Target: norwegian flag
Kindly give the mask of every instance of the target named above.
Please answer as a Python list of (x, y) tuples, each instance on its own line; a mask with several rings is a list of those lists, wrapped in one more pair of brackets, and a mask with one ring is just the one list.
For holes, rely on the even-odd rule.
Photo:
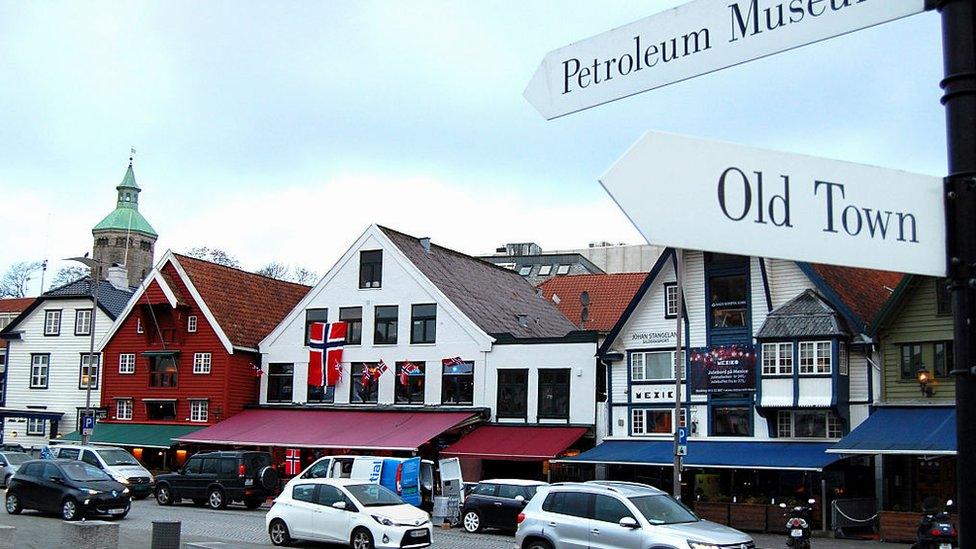
[(408, 380), (409, 376), (422, 374), (422, 372), (418, 366), (410, 362), (406, 362), (401, 365), (400, 378), (400, 384), (405, 386), (408, 384)]
[(343, 346), (345, 342), (347, 327), (347, 322), (337, 322), (331, 323), (313, 322), (310, 327), (309, 350), (308, 384), (317, 387), (334, 386), (340, 381)]
[(361, 377), (361, 384), (364, 389), (367, 389), (374, 375), (370, 366), (364, 364), (363, 367)]
[(255, 377), (260, 377), (264, 375), (264, 372), (261, 367), (253, 363), (250, 364), (250, 365), (252, 369), (252, 372)]
[(442, 366), (444, 367), (461, 365), (465, 362), (459, 357), (455, 357), (449, 358), (442, 359)]
[(297, 476), (301, 471), (301, 453), (300, 449), (286, 449), (285, 462), (285, 474), (288, 476)]
[(388, 366), (381, 358), (375, 370), (374, 374), (374, 378), (378, 379), (389, 370)]

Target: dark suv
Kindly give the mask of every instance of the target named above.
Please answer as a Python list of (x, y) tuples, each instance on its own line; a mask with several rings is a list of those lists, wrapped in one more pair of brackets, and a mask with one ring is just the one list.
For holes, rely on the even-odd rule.
[(462, 524), (465, 530), (472, 533), (480, 531), (484, 528), (496, 528), (514, 531), (517, 527), (517, 517), (528, 501), (532, 499), (538, 488), (547, 484), (543, 482), (513, 479), (498, 479), (494, 480), (485, 480), (478, 483), (465, 498), (461, 513)]
[(195, 454), (188, 459), (184, 467), (175, 473), (163, 474), (156, 477), (155, 498), (160, 505), (171, 505), (185, 498), (190, 499), (197, 505), (205, 504), (213, 509), (223, 509), (229, 502), (238, 501), (250, 509), (258, 508), (278, 488), (278, 473), (272, 466), (272, 456), (266, 452), (220, 451)]

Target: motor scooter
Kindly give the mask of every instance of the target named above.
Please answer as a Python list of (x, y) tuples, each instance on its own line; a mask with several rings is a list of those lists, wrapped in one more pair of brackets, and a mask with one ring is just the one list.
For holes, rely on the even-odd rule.
[(958, 547), (958, 535), (956, 529), (952, 523), (947, 508), (952, 506), (953, 502), (950, 498), (942, 510), (937, 510), (926, 505), (916, 533), (916, 540), (911, 549), (953, 549)]
[[(809, 499), (806, 505), (798, 505), (794, 506), (786, 513), (787, 519), (787, 547), (797, 549), (810, 549), (811, 545), (810, 526), (810, 521), (812, 506), (816, 501), (813, 499)], [(787, 509), (786, 503), (779, 503), (780, 508)]]

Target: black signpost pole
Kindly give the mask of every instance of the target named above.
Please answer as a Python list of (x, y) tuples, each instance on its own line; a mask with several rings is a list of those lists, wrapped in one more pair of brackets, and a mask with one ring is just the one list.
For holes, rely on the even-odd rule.
[(947, 254), (954, 325), (954, 348), (957, 437), (957, 491), (960, 547), (976, 547), (976, 502), (973, 497), (976, 485), (976, 370), (974, 366), (976, 338), (976, 0), (936, 0), (936, 6), (941, 14), (942, 24), (945, 77), (941, 84), (944, 91), (942, 102), (945, 106), (948, 150), (948, 176), (945, 181), (945, 193), (947, 236)]

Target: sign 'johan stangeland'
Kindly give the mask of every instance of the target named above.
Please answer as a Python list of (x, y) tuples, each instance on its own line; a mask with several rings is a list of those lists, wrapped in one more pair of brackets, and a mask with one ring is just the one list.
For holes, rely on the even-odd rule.
[(922, 12), (925, 8), (926, 0), (696, 0), (550, 52), (544, 59), (524, 91), (524, 97), (548, 120), (638, 93), (851, 32)]
[(772, 151), (657, 132), (647, 132), (599, 179), (602, 185), (649, 243), (680, 248), (877, 269), (933, 276), (945, 276), (945, 215), (940, 178), (842, 161)]

